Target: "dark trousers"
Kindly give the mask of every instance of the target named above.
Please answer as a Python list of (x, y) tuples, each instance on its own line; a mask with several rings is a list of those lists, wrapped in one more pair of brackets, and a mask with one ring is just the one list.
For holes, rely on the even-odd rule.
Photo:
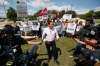
[(53, 56), (55, 61), (56, 60), (57, 60), (58, 57), (57, 52), (55, 41), (51, 41), (51, 42), (46, 41), (45, 44), (46, 46), (49, 59), (51, 59)]
[(32, 33), (33, 36), (38, 36), (38, 31), (37, 30), (33, 30)]
[(66, 36), (66, 31), (62, 31), (62, 35), (63, 37)]

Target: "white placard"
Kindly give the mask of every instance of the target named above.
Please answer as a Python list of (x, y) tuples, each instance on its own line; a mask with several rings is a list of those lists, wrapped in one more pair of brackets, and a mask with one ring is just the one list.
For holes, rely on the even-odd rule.
[(76, 24), (74, 23), (68, 23), (67, 29), (66, 32), (71, 34), (74, 35), (76, 27)]
[(72, 14), (65, 14), (64, 13), (63, 18), (65, 21), (66, 19), (69, 20), (72, 18)]
[(40, 23), (37, 23), (37, 25), (32, 25), (32, 30), (36, 30), (39, 31), (40, 25)]

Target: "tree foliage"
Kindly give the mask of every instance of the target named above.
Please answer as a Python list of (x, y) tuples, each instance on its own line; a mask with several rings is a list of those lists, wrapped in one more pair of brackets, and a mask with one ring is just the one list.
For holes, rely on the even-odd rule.
[(77, 16), (83, 19), (89, 19), (93, 18), (93, 17), (95, 14), (96, 13), (92, 10), (91, 9), (88, 13), (79, 15)]
[(59, 16), (60, 18), (65, 14), (66, 14), (65, 10), (63, 10), (59, 12)]
[(95, 18), (100, 18), (100, 11), (96, 11), (95, 14)]
[(76, 12), (71, 10), (69, 11), (67, 11), (66, 14), (72, 14), (72, 16), (73, 18), (77, 16)]
[(90, 10), (92, 11), (89, 11), (89, 12), (85, 14), (86, 18), (92, 18), (94, 14), (94, 11)]
[(15, 22), (17, 19), (17, 15), (16, 10), (11, 7), (7, 10), (7, 14), (6, 14), (8, 19), (11, 20), (13, 20)]

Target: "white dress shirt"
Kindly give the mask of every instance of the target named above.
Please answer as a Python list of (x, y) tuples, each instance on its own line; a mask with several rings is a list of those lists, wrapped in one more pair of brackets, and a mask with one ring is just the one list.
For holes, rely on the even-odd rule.
[(53, 41), (59, 38), (57, 30), (55, 28), (51, 29), (48, 27), (49, 28), (45, 28), (42, 35), (42, 39), (45, 41)]

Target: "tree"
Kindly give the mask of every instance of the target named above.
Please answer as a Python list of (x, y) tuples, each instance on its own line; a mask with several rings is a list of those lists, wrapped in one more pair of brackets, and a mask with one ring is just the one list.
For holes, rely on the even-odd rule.
[(17, 15), (16, 10), (11, 7), (7, 10), (7, 17), (9, 20), (13, 20), (15, 22), (17, 19)]
[(89, 12), (85, 14), (86, 18), (92, 18), (94, 14), (94, 11), (92, 10), (90, 11)]
[(66, 14), (72, 14), (72, 16), (73, 18), (77, 16), (76, 12), (71, 10), (69, 11), (67, 11)]
[(53, 11), (52, 9), (51, 14), (56, 14), (57, 16), (58, 12), (59, 11), (54, 10)]
[(65, 14), (66, 14), (65, 10), (63, 10), (59, 12), (59, 16), (60, 18)]
[(95, 14), (95, 18), (100, 18), (100, 11), (96, 11)]
[(82, 14), (78, 15), (79, 18), (86, 19), (91, 19), (95, 16), (95, 12), (92, 10), (91, 9), (88, 13), (84, 14)]
[(81, 14), (79, 15), (76, 16), (82, 19), (86, 19), (86, 18), (85, 14)]

